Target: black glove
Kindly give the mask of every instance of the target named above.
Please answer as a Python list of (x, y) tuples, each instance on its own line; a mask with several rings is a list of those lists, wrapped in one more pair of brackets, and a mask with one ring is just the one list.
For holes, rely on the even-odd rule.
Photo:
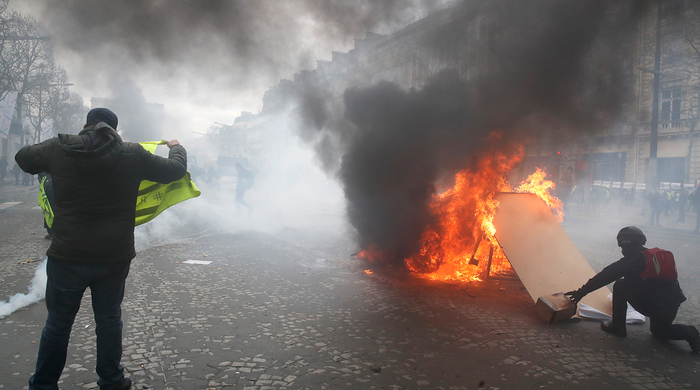
[(565, 293), (564, 295), (569, 297), (574, 304), (578, 304), (579, 302), (586, 294), (581, 291), (581, 289), (577, 289), (579, 290), (570, 291)]

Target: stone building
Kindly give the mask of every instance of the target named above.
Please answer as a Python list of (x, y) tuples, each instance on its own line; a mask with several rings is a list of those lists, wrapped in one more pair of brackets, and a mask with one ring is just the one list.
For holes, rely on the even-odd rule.
[[(273, 117), (286, 109), (295, 92), (311, 79), (338, 96), (346, 87), (368, 85), (384, 80), (398, 84), (408, 89), (422, 87), (431, 76), (444, 69), (455, 69), (461, 78), (470, 81), (498, 66), (491, 48), (502, 39), (495, 9), (497, 2), (467, 0), (450, 3), (403, 27), (387, 34), (367, 33), (366, 37), (356, 39), (354, 48), (346, 52), (333, 52), (331, 61), (318, 61), (316, 69), (302, 71), (291, 80), (283, 80), (265, 93), (259, 124), (247, 129), (260, 134), (250, 138), (250, 152), (268, 150), (266, 156), (249, 156), (251, 160), (263, 161), (274, 157), (275, 153), (255, 144), (266, 142), (274, 132)], [(544, 137), (526, 147), (526, 157), (521, 167), (521, 173), (531, 172), (536, 167), (545, 167), (555, 181), (565, 174), (573, 174), (573, 180), (583, 186), (599, 185), (642, 189), (652, 178), (648, 177), (652, 120), (652, 105), (657, 17), (657, 3), (653, 3), (639, 18), (627, 43), (628, 51), (624, 53), (625, 77), (632, 85), (621, 114), (606, 127), (593, 129), (584, 136), (572, 137)], [(673, 0), (661, 14), (661, 49), (660, 64), (657, 172), (656, 181), (668, 186), (693, 185), (700, 177), (700, 151), (693, 145), (700, 97), (697, 73), (700, 68), (700, 56), (693, 50), (698, 14), (692, 1)], [(621, 2), (617, 12), (630, 12), (632, 2)]]
[[(630, 60), (635, 63), (631, 75), (635, 80), (633, 94), (619, 123), (602, 131), (585, 145), (581, 141), (559, 144), (556, 148), (562, 168), (575, 165), (577, 174), (586, 174), (586, 180), (595, 184), (614, 187), (645, 188), (651, 183), (666, 188), (694, 187), (700, 176), (700, 152), (694, 144), (698, 110), (698, 72), (700, 68), (700, 56), (694, 47), (700, 42), (700, 17), (698, 6), (691, 1), (670, 1), (666, 2), (654, 2), (641, 19), (637, 28), (636, 47)], [(659, 25), (659, 65), (657, 141), (656, 178), (648, 176), (652, 143), (654, 83), (657, 31)], [(666, 8), (659, 9), (659, 3)], [(657, 16), (661, 23), (657, 24)]]

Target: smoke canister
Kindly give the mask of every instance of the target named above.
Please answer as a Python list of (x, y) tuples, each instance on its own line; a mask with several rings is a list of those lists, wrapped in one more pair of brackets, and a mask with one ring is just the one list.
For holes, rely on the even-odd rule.
[(576, 305), (566, 296), (562, 293), (558, 293), (550, 295), (539, 297), (535, 306), (535, 310), (540, 317), (547, 323), (555, 323), (572, 317), (576, 312)]

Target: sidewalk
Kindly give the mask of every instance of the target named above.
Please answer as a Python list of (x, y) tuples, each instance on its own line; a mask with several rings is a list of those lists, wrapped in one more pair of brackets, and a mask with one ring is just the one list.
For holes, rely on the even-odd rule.
[[(284, 235), (249, 232), (202, 234), (165, 243), (154, 242), (133, 260), (123, 307), (124, 345), (123, 367), (138, 389), (183, 390), (402, 389), (476, 390), (481, 389), (694, 389), (700, 382), (700, 355), (691, 354), (686, 342), (661, 342), (650, 335), (648, 323), (628, 327), (628, 338), (620, 339), (601, 332), (598, 321), (571, 321), (546, 325), (533, 310), (534, 303), (519, 281), (498, 280), (470, 283), (432, 281), (392, 269), (365, 271), (372, 266), (349, 256), (349, 247), (302, 229), (286, 229)], [(47, 313), (43, 301), (0, 319), (0, 389), (25, 389), (34, 367), (39, 339)], [(35, 258), (45, 250), (48, 242), (32, 231), (41, 231), (39, 211), (26, 207), (0, 216), (0, 226), (8, 223), (17, 234), (1, 237), (0, 276), (8, 293), (24, 292), (36, 263), (18, 264), (29, 256)], [(67, 362), (60, 385), (62, 389), (96, 389), (94, 324), (88, 291), (73, 328)], [(600, 227), (604, 221), (642, 225), (643, 221), (634, 208), (619, 216), (591, 217), (582, 209), (573, 208), (568, 216), (588, 232)], [(0, 195), (20, 191), (27, 207), (35, 200), (36, 187), (0, 186)], [(693, 224), (688, 221), (679, 227), (657, 229), (685, 231)], [(212, 261), (208, 264), (186, 264), (189, 259)], [(696, 244), (687, 249), (697, 252)], [(609, 252), (602, 259), (609, 262)]]
[[(546, 325), (533, 311), (533, 303), (520, 282), (491, 280), (480, 283), (450, 283), (428, 280), (391, 269), (363, 272), (369, 265), (347, 256), (346, 250), (322, 250), (298, 245), (302, 234), (285, 240), (265, 234), (251, 233), (217, 234), (145, 249), (133, 261), (124, 304), (124, 366), (136, 389), (182, 390), (205, 389), (283, 390), (300, 389), (442, 389), (446, 390), (507, 389), (693, 389), (700, 381), (700, 356), (691, 354), (686, 342), (660, 342), (649, 335), (648, 324), (628, 327), (629, 337), (622, 339), (601, 332), (598, 321), (571, 321)], [(38, 343), (46, 313), (42, 302), (23, 309), (0, 321), (0, 388), (22, 389), (33, 371)], [(94, 323), (87, 295), (74, 325), (66, 368), (60, 386), (66, 389), (96, 389)], [(212, 264), (185, 264), (188, 259), (207, 259)]]

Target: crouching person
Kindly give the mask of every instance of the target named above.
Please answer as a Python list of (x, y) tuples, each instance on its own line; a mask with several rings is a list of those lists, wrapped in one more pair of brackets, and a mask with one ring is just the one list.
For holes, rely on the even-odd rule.
[(141, 180), (167, 183), (180, 179), (186, 174), (187, 158), (185, 149), (175, 140), (166, 143), (170, 149), (168, 159), (153, 155), (137, 143), (123, 142), (117, 131), (117, 116), (108, 109), (98, 108), (88, 112), (86, 124), (79, 135), (60, 134), (39, 144), (24, 147), (18, 151), (15, 158), (21, 169), (32, 174), (46, 172), (52, 176), (55, 195), (53, 227), (53, 239), (48, 250), (46, 300), (48, 316), (41, 336), (35, 373), (29, 380), (29, 390), (55, 390), (66, 361), (70, 332), (85, 290), (90, 287), (96, 325), (97, 345), (96, 371), (99, 377), (98, 384), (101, 390), (126, 390), (131, 388), (131, 380), (125, 377), (120, 363), (122, 352), (122, 332), (121, 307), (131, 260), (135, 257), (134, 233), (137, 194)]
[(686, 299), (678, 283), (676, 267), (671, 253), (657, 248), (645, 249), (646, 237), (638, 227), (630, 226), (621, 229), (616, 237), (623, 256), (620, 260), (607, 266), (579, 289), (566, 293), (574, 303), (578, 303), (586, 295), (610, 283), (615, 282), (613, 286), (613, 305), (612, 322), (602, 322), (601, 327), (605, 332), (621, 337), (627, 337), (626, 316), (628, 303), (636, 310), (649, 318), (651, 331), (656, 337), (669, 340), (686, 340), (694, 353), (700, 353), (700, 334), (694, 326), (673, 323), (680, 305)]

